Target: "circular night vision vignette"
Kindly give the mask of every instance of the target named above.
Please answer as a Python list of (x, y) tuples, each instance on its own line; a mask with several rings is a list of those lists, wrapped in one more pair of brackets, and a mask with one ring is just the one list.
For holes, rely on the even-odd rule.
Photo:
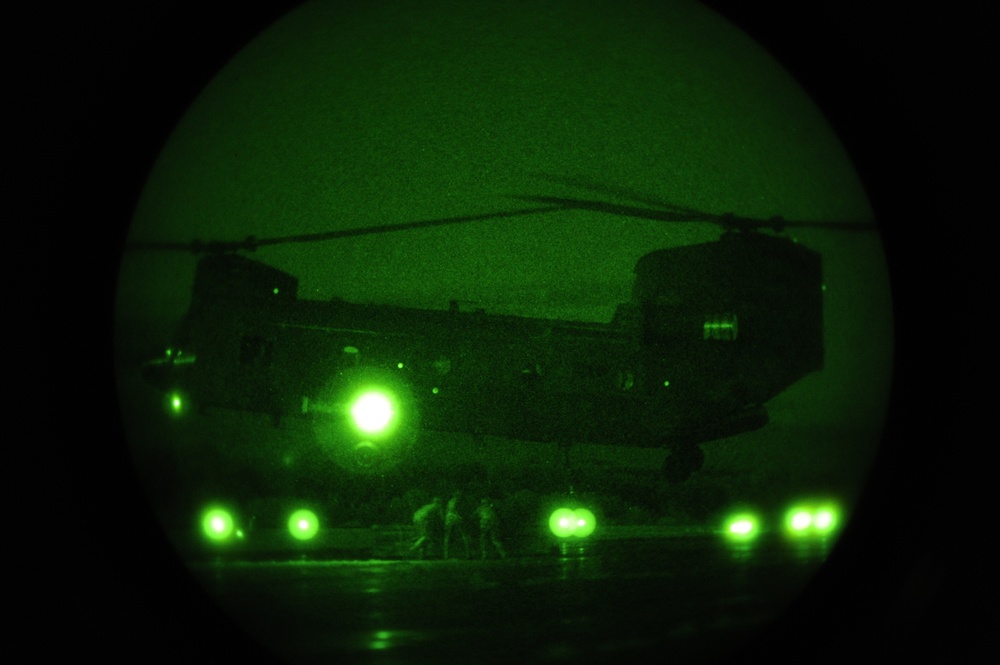
[[(294, 19), (296, 12), (281, 24), (269, 30), (247, 48), (248, 54), (239, 56), (222, 72), (199, 99), (168, 145), (150, 180), (150, 184), (138, 211), (133, 234), (141, 236), (144, 232), (155, 236), (158, 231), (178, 240), (197, 237), (214, 238), (237, 238), (252, 234), (247, 233), (246, 220), (250, 218), (253, 234), (259, 237), (282, 237), (326, 228), (324, 216), (332, 209), (336, 210), (325, 197), (334, 197), (338, 192), (346, 191), (347, 185), (328, 188), (335, 191), (317, 195), (315, 201), (310, 201), (310, 194), (318, 191), (292, 184), (310, 180), (314, 187), (317, 181), (324, 184), (334, 181), (323, 176), (343, 174), (342, 168), (337, 165), (337, 150), (324, 150), (322, 146), (310, 145), (310, 137), (323, 127), (315, 125), (316, 119), (308, 114), (296, 114), (297, 99), (301, 100), (304, 109), (321, 100), (311, 97), (297, 98), (295, 94), (288, 96), (292, 101), (286, 106), (274, 106), (267, 96), (279, 94), (281, 85), (288, 85), (287, 91), (301, 95), (308, 85), (302, 86), (317, 70), (297, 74), (301, 80), (296, 81), (293, 75), (287, 83), (275, 83), (283, 77), (273, 80), (265, 80), (258, 93), (248, 92), (254, 87), (246, 85), (245, 77), (252, 75), (255, 69), (266, 63), (278, 70), (282, 69), (281, 61), (282, 49), (289, 47), (281, 41), (294, 32), (295, 26), (303, 30), (304, 18), (297, 23)], [(544, 151), (546, 158), (526, 159), (523, 146), (532, 144), (523, 133), (508, 140), (522, 147), (509, 151), (503, 142), (491, 136), (481, 137), (478, 147), (482, 148), (481, 153), (492, 155), (492, 159), (498, 166), (493, 165), (490, 158), (470, 159), (469, 155), (476, 150), (477, 142), (468, 140), (468, 126), (454, 128), (451, 136), (436, 123), (420, 126), (414, 118), (414, 127), (406, 127), (406, 122), (398, 113), (381, 125), (374, 118), (365, 128), (373, 145), (370, 155), (365, 149), (364, 141), (354, 138), (348, 141), (349, 147), (340, 158), (347, 162), (355, 161), (366, 164), (372, 169), (366, 172), (377, 172), (390, 160), (401, 165), (392, 171), (398, 174), (396, 178), (387, 178), (385, 182), (379, 182), (377, 178), (373, 184), (350, 182), (351, 188), (345, 198), (345, 209), (357, 214), (345, 226), (364, 226), (382, 219), (395, 220), (402, 218), (406, 221), (438, 218), (451, 214), (451, 209), (438, 209), (435, 202), (420, 201), (412, 205), (412, 212), (406, 212), (409, 208), (407, 196), (412, 188), (420, 191), (421, 187), (410, 187), (399, 180), (399, 174), (419, 173), (418, 165), (426, 166), (427, 189), (446, 200), (475, 201), (485, 198), (499, 203), (498, 209), (503, 209), (507, 191), (535, 191), (538, 187), (537, 182), (518, 180), (511, 182), (509, 177), (496, 178), (495, 173), (530, 171), (534, 173), (541, 172), (566, 171), (565, 164), (578, 164), (582, 152), (597, 152), (604, 161), (616, 162), (615, 158), (607, 159), (609, 150), (594, 150), (581, 146), (569, 154), (559, 155), (555, 145)], [(840, 174), (832, 178), (838, 185), (830, 185), (820, 198), (819, 213), (797, 200), (816, 193), (816, 183), (804, 187), (805, 194), (791, 194), (773, 186), (766, 188), (775, 201), (792, 201), (786, 214), (787, 218), (854, 219), (866, 218), (867, 206), (851, 172), (847, 175)], [(371, 293), (347, 293), (344, 298), (363, 301), (367, 295), (377, 299), (391, 292), (391, 286), (399, 274), (412, 274), (423, 267), (409, 264), (398, 255), (405, 254), (406, 240), (392, 241), (388, 249), (392, 268), (382, 271), (374, 270)], [(316, 263), (315, 254), (309, 255), (312, 250), (305, 251), (301, 257), (297, 257), (286, 249), (275, 248), (275, 264), (300, 277), (308, 293), (314, 284), (343, 283), (343, 279), (338, 280)], [(215, 163), (219, 168), (211, 168), (213, 172), (224, 171), (226, 177), (238, 181), (228, 187), (218, 187), (219, 182), (215, 181), (196, 186), (192, 181), (197, 178), (198, 169), (176, 182), (174, 191), (170, 192), (163, 188), (163, 183), (170, 179), (170, 175), (176, 175), (179, 167), (193, 159), (197, 163)], [(383, 61), (373, 56), (369, 62), (379, 70), (380, 82), (396, 80), (401, 81), (428, 76), (420, 73), (432, 70), (420, 68), (418, 61), (402, 71), (393, 71), (395, 56), (387, 52)], [(709, 189), (718, 184), (710, 177), (705, 177), (698, 182), (692, 182), (689, 187), (670, 194), (670, 200), (679, 200), (698, 209), (719, 209), (712, 205), (711, 195), (696, 195), (701, 183), (709, 183)], [(382, 250), (359, 243), (350, 249), (350, 259), (341, 274), (356, 274), (372, 267), (374, 259)], [(255, 125), (244, 135), (254, 137), (253, 141), (232, 143), (234, 135), (239, 133), (232, 129), (229, 135), (224, 128), (218, 136), (205, 135), (213, 121), (227, 116), (231, 112), (236, 115), (234, 125), (246, 124)], [(253, 117), (237, 110), (240, 100), (246, 101), (246, 95), (251, 95), (249, 108), (258, 107), (267, 111), (264, 115), (281, 127), (287, 122), (288, 132), (279, 138), (270, 136), (266, 127), (256, 123)], [(723, 210), (733, 209), (745, 214), (764, 218), (774, 210), (747, 210), (745, 206), (725, 205), (729, 201), (739, 202), (746, 200), (747, 191), (754, 188), (753, 182), (744, 185), (745, 191), (735, 186), (721, 197)], [(467, 108), (474, 110), (478, 121), (488, 123), (490, 114), (484, 112), (484, 107), (492, 106), (489, 101), (480, 99), (471, 90), (465, 98), (456, 90), (456, 96), (441, 105), (447, 109), (456, 99)], [(461, 290), (461, 285), (454, 275), (431, 271), (437, 292), (450, 293)], [(641, 159), (634, 164), (624, 167), (619, 165), (610, 169), (617, 177), (615, 182), (637, 182), (633, 172), (648, 169)], [(397, 142), (402, 137), (401, 145), (394, 150), (392, 156), (376, 157), (378, 147), (385, 147), (377, 138), (386, 132), (394, 134)], [(150, 211), (160, 203), (166, 203), (165, 209), (176, 213), (178, 204), (182, 198), (188, 199), (184, 205), (190, 212), (168, 218), (177, 221), (168, 225), (164, 221), (167, 217)], [(586, 123), (586, 109), (577, 116), (563, 114), (559, 118), (563, 124), (569, 124), (575, 119), (586, 124), (589, 141), (594, 141), (595, 125)], [(680, 162), (689, 162), (693, 172), (710, 170), (709, 165), (689, 156), (685, 157), (685, 150), (673, 150)], [(424, 58), (445, 57), (449, 48), (457, 48), (456, 44), (443, 44), (440, 49), (428, 48), (419, 51)], [(838, 193), (838, 186), (843, 188), (845, 182), (851, 195), (842, 198), (857, 199), (844, 205), (844, 209), (838, 209), (836, 203), (830, 201)], [(358, 126), (360, 112), (354, 114), (334, 105), (336, 113), (341, 113), (345, 124), (356, 130)], [(622, 139), (630, 148), (633, 154), (642, 154), (637, 148), (639, 143), (648, 142), (649, 133), (642, 133), (640, 138)], [(756, 524), (743, 519), (735, 521), (734, 533), (745, 530), (749, 533), (757, 533)], [(300, 165), (303, 161), (318, 164), (319, 172), (311, 178), (304, 178)], [(284, 170), (274, 166), (285, 164), (291, 172), (286, 178), (278, 177), (276, 182), (267, 182), (266, 175), (272, 171), (280, 173)], [(818, 231), (804, 230), (801, 235), (810, 237), (810, 244), (835, 243), (831, 240), (818, 237)], [(156, 279), (155, 266), (146, 266), (142, 270), (150, 270), (150, 280), (130, 283), (154, 284), (157, 290), (164, 281)], [(467, 255), (475, 254), (478, 249), (475, 245), (469, 245), (467, 240), (455, 240), (455, 247), (466, 250)], [(849, 164), (840, 163), (836, 156), (824, 155), (832, 170), (849, 168)], [(251, 153), (219, 160), (218, 156), (230, 148), (236, 148)], [(862, 250), (862, 256), (877, 261), (880, 257), (877, 247), (865, 246)], [(451, 183), (453, 173), (478, 172), (478, 177), (458, 177), (453, 187), (441, 187), (442, 183)], [(216, 515), (214, 528), (221, 528), (236, 533), (231, 524)], [(325, 145), (336, 145), (338, 132), (331, 130), (321, 142)], [(843, 263), (851, 261), (849, 257), (834, 257), (833, 271), (844, 270)], [(507, 273), (518, 268), (515, 261), (513, 269), (507, 265), (496, 266), (501, 281)], [(567, 90), (549, 90), (555, 105), (559, 106), (560, 95), (565, 95)], [(254, 192), (253, 200), (241, 202), (235, 206), (230, 205), (233, 201), (246, 196), (246, 192)], [(789, 518), (794, 532), (795, 524), (807, 519), (799, 511), (798, 516)], [(752, 159), (747, 158), (733, 169), (739, 171), (753, 164)], [(165, 302), (182, 302), (186, 293), (179, 296), (172, 294), (166, 298)], [(399, 99), (392, 99), (389, 108), (407, 108)], [(345, 94), (346, 99), (358, 100), (363, 95), (363, 91), (353, 91), (355, 95)], [(685, 99), (698, 106), (698, 94), (694, 92)], [(877, 313), (879, 300), (875, 300), (874, 304), (870, 301), (864, 305)], [(776, 180), (781, 180), (781, 167), (772, 165), (778, 172), (770, 176)], [(441, 141), (428, 141), (426, 137), (435, 136), (436, 131), (442, 135)], [(466, 276), (474, 272), (464, 265), (458, 273)], [(427, 150), (433, 152), (436, 146), (443, 154), (426, 157)], [(851, 329), (843, 332), (845, 339), (857, 334), (856, 330)], [(501, 179), (503, 186), (484, 187), (484, 183), (494, 183)], [(291, 219), (296, 217), (307, 221), (301, 226), (297, 226)], [(404, 299), (419, 299), (422, 294), (405, 294)], [(488, 60), (489, 55), (485, 47), (477, 56)], [(432, 75), (429, 80), (422, 80), (419, 85), (429, 85), (434, 82)], [(868, 414), (872, 422), (877, 421), (880, 413)], [(501, 34), (505, 26), (499, 23), (493, 27)], [(513, 152), (515, 157), (505, 159), (497, 156)], [(466, 66), (472, 69), (478, 62), (473, 58)], [(616, 98), (612, 92), (606, 92), (605, 100)], [(821, 133), (829, 130), (825, 126), (819, 129), (806, 127)], [(647, 186), (655, 192), (657, 183), (651, 181)], [(687, 118), (688, 126), (697, 126), (698, 122)], [(375, 41), (376, 46), (374, 50), (380, 53), (385, 50)], [(596, 310), (586, 312), (585, 316), (598, 316)], [(838, 524), (847, 516), (837, 512)], [(691, 241), (698, 242), (705, 240), (695, 234)], [(852, 243), (843, 254), (847, 254), (856, 248)], [(845, 411), (843, 404), (838, 404), (833, 410)], [(458, 144), (464, 144), (464, 151), (455, 152)], [(797, 205), (804, 211), (802, 215), (795, 215)], [(290, 54), (291, 63), (302, 54)], [(637, 49), (644, 48), (641, 43), (629, 44)], [(373, 207), (368, 203), (375, 198), (380, 201)], [(342, 76), (335, 76), (339, 85), (343, 86)], [(428, 26), (425, 34), (433, 34), (432, 26)], [(537, 281), (544, 278), (532, 274), (532, 280)], [(620, 253), (634, 252), (634, 248), (630, 247)], [(307, 43), (308, 48), (316, 48), (315, 43)], [(508, 240), (500, 239), (499, 245), (507, 244)], [(407, 148), (413, 151), (413, 155), (406, 156)], [(456, 72), (445, 72), (442, 76), (454, 75)], [(887, 332), (891, 325), (887, 321), (884, 325)], [(545, 34), (539, 34), (537, 38), (544, 41)], [(796, 155), (792, 155), (789, 161), (794, 164)], [(640, 190), (646, 189), (639, 178)], [(208, 213), (215, 211), (222, 214), (213, 216)], [(209, 126), (199, 126), (198, 119)], [(880, 359), (877, 365), (881, 367), (885, 359)], [(649, 238), (643, 238), (640, 242), (649, 243)], [(502, 115), (502, 111), (494, 110), (494, 114)], [(716, 228), (710, 235), (719, 235)], [(523, 240), (515, 240), (513, 244), (523, 243)], [(693, 146), (687, 151), (698, 152)], [(857, 288), (857, 284), (849, 284), (850, 288)], [(431, 118), (423, 118), (423, 122), (429, 122)], [(284, 209), (282, 213), (276, 213), (280, 207)], [(824, 259), (831, 252), (824, 251)], [(654, 155), (647, 155), (646, 160), (651, 159)], [(842, 374), (847, 374), (849, 370), (841, 370)], [(838, 253), (835, 246), (831, 253)], [(181, 410), (174, 401), (174, 408)], [(870, 422), (862, 419), (865, 426)], [(813, 520), (826, 518), (809, 517)], [(525, 96), (540, 99), (529, 95), (526, 91)], [(682, 194), (695, 195), (688, 198)], [(565, 108), (564, 99), (560, 108)], [(765, 188), (756, 187), (757, 192)], [(753, 148), (762, 149), (760, 144)], [(281, 113), (289, 113), (285, 118)], [(878, 268), (873, 273), (878, 276)], [(627, 261), (622, 264), (630, 267)], [(550, 122), (555, 118), (546, 118)], [(874, 428), (877, 433), (877, 422)], [(350, 214), (343, 216), (351, 218)]]

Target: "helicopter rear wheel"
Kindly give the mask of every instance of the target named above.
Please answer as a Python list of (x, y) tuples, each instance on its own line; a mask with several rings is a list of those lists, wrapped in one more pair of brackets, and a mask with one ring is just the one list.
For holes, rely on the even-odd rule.
[(696, 472), (700, 470), (704, 463), (704, 453), (698, 445), (689, 444), (673, 447), (664, 462), (663, 471), (666, 480), (672, 483), (678, 483), (683, 482)]

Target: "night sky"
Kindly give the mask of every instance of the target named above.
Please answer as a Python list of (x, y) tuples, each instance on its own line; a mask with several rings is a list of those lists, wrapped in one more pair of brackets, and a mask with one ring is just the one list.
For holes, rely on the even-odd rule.
[[(130, 241), (240, 240), (397, 224), (525, 208), (517, 196), (567, 196), (636, 205), (636, 197), (708, 212), (800, 221), (873, 222), (864, 189), (839, 139), (794, 79), (739, 29), (694, 2), (423, 2), (341, 4), (309, 2), (280, 20), (232, 58), (189, 107), (156, 162), (136, 207)], [(635, 260), (651, 250), (717, 239), (720, 229), (704, 223), (670, 225), (585, 211), (568, 211), (303, 245), (278, 245), (252, 255), (299, 277), (299, 297), (445, 308), (451, 298), (476, 303), (490, 312), (576, 320), (609, 321), (616, 304), (628, 299)], [(823, 254), (826, 283), (825, 318), (826, 366), (768, 404), (773, 423), (765, 430), (706, 445), (706, 472), (754, 474), (761, 484), (801, 472), (837, 487), (861, 483), (877, 444), (888, 396), (892, 357), (892, 308), (885, 262), (877, 232), (795, 228), (796, 239)], [(188, 303), (196, 257), (183, 253), (125, 251), (116, 315), (120, 325), (144, 332), (142, 342), (166, 340)]]

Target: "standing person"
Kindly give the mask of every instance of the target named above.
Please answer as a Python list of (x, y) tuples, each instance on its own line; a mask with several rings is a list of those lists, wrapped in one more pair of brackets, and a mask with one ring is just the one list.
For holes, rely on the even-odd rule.
[(480, 524), (480, 545), (481, 555), (484, 560), (488, 557), (488, 552), (486, 546), (487, 537), (489, 539), (501, 558), (506, 558), (506, 553), (498, 536), (498, 519), (492, 503), (488, 498), (483, 498), (476, 512), (479, 518)]
[(418, 530), (418, 538), (410, 549), (417, 549), (422, 560), (426, 554), (433, 551), (433, 540), (436, 528), (442, 517), (441, 498), (435, 497), (432, 502), (421, 507), (413, 514), (413, 521)]
[(461, 492), (456, 491), (448, 501), (445, 513), (445, 528), (443, 552), (444, 559), (448, 559), (449, 555), (449, 546), (451, 537), (453, 533), (457, 533), (461, 538), (464, 546), (466, 558), (471, 558), (470, 542), (470, 538), (464, 526), (462, 517), (459, 511), (458, 506), (461, 496)]

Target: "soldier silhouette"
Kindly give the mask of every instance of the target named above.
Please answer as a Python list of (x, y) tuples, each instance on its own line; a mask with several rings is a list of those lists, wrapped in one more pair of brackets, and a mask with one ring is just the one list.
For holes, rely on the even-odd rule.
[(413, 521), (418, 530), (418, 537), (410, 549), (419, 551), (420, 559), (433, 552), (433, 541), (437, 525), (442, 519), (442, 503), (440, 497), (435, 497), (431, 502), (418, 509), (413, 516)]
[(471, 558), (470, 539), (464, 524), (464, 520), (459, 510), (459, 506), (461, 498), (461, 493), (457, 490), (448, 501), (445, 513), (445, 527), (443, 553), (445, 559), (449, 558), (449, 548), (451, 539), (453, 534), (457, 534), (463, 542), (466, 558)]
[(475, 512), (479, 516), (480, 536), (480, 544), (481, 558), (486, 559), (489, 555), (486, 544), (488, 539), (501, 558), (506, 558), (506, 552), (498, 535), (498, 531), (499, 521), (494, 507), (491, 501), (487, 498), (483, 498)]

